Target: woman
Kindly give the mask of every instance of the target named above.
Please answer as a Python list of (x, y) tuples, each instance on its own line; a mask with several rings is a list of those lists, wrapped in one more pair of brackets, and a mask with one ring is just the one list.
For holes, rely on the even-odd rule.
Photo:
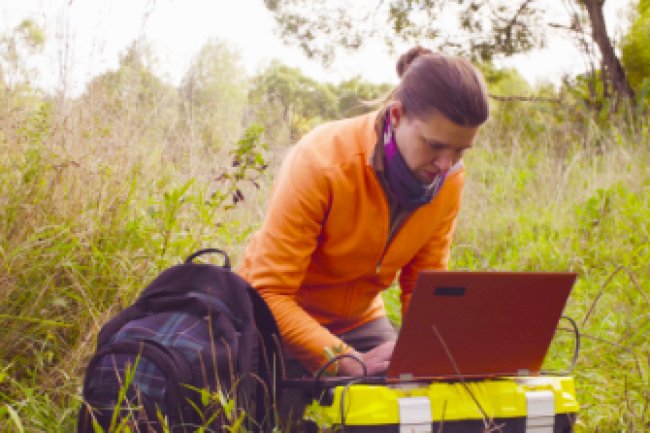
[(362, 374), (364, 365), (370, 376), (387, 370), (396, 335), (386, 316), (380, 293), (399, 275), (403, 312), (407, 307), (417, 274), (423, 269), (446, 269), (455, 221), (459, 209), (464, 172), (461, 157), (473, 144), (480, 127), (488, 119), (488, 96), (481, 74), (468, 61), (416, 47), (401, 56), (397, 66), (401, 81), (380, 111), (323, 125), (309, 133), (292, 148), (279, 170), (262, 227), (249, 241), (239, 273), (265, 298), (278, 323), (288, 355), (311, 373), (324, 366), (332, 355), (349, 354), (337, 362), (335, 373), (348, 376)]

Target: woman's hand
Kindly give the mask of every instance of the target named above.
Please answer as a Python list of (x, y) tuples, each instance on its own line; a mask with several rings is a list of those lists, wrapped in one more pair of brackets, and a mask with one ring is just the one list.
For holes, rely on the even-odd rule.
[[(389, 341), (379, 345), (367, 352), (362, 353), (354, 351), (349, 353), (360, 359), (365, 365), (369, 376), (379, 375), (387, 371), (393, 351), (395, 345), (395, 341)], [(338, 376), (362, 376), (364, 372), (361, 363), (351, 358), (345, 357), (338, 361)]]

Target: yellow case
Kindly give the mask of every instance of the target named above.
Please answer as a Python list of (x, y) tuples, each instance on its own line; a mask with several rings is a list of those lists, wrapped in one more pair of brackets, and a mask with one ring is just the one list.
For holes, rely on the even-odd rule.
[(305, 411), (305, 418), (322, 431), (344, 427), (346, 432), (464, 432), (499, 431), (503, 433), (571, 433), (579, 405), (575, 397), (574, 381), (572, 377), (542, 377), (522, 377), (460, 382), (435, 382), (428, 384), (371, 385), (357, 384), (336, 387), (327, 391), (320, 401), (314, 401)]

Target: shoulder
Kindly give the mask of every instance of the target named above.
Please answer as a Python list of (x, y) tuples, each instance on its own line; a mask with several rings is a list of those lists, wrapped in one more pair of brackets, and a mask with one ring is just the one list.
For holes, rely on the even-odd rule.
[(463, 187), (465, 174), (465, 166), (463, 160), (461, 160), (454, 164), (451, 168), (447, 174), (445, 181), (443, 185), (443, 189), (447, 189), (452, 190), (454, 194), (459, 194)]
[(465, 171), (465, 167), (463, 161), (461, 160), (452, 167), (447, 174), (447, 175), (442, 187), (433, 202), (445, 203), (444, 207), (456, 208), (460, 202), (464, 185)]
[(377, 140), (377, 136), (374, 127), (377, 112), (372, 112), (360, 116), (329, 122), (318, 126), (303, 137), (295, 146), (294, 155), (308, 158), (315, 164), (323, 168), (358, 161), (360, 156), (364, 162), (371, 154)]
[(462, 181), (463, 178), (465, 173), (465, 165), (462, 159), (455, 164), (451, 167), (447, 174), (447, 180)]

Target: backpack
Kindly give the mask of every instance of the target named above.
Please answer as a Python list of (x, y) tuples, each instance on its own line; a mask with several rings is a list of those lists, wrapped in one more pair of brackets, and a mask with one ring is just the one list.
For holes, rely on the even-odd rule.
[[(167, 269), (145, 288), (136, 301), (105, 324), (98, 335), (96, 352), (87, 365), (83, 386), (83, 403), (78, 416), (77, 433), (96, 432), (94, 425), (101, 426), (104, 432), (119, 430), (118, 426), (130, 426), (131, 431), (185, 433), (193, 432), (202, 427), (207, 431), (224, 431), (247, 423), (255, 430), (264, 430), (269, 424), (269, 408), (274, 400), (272, 381), (278, 360), (274, 359), (280, 349), (277, 326), (264, 301), (241, 277), (231, 271), (228, 255), (219, 249), (205, 249), (192, 254), (184, 263)], [(224, 256), (224, 266), (192, 262), (196, 257), (207, 253), (218, 253)]]

